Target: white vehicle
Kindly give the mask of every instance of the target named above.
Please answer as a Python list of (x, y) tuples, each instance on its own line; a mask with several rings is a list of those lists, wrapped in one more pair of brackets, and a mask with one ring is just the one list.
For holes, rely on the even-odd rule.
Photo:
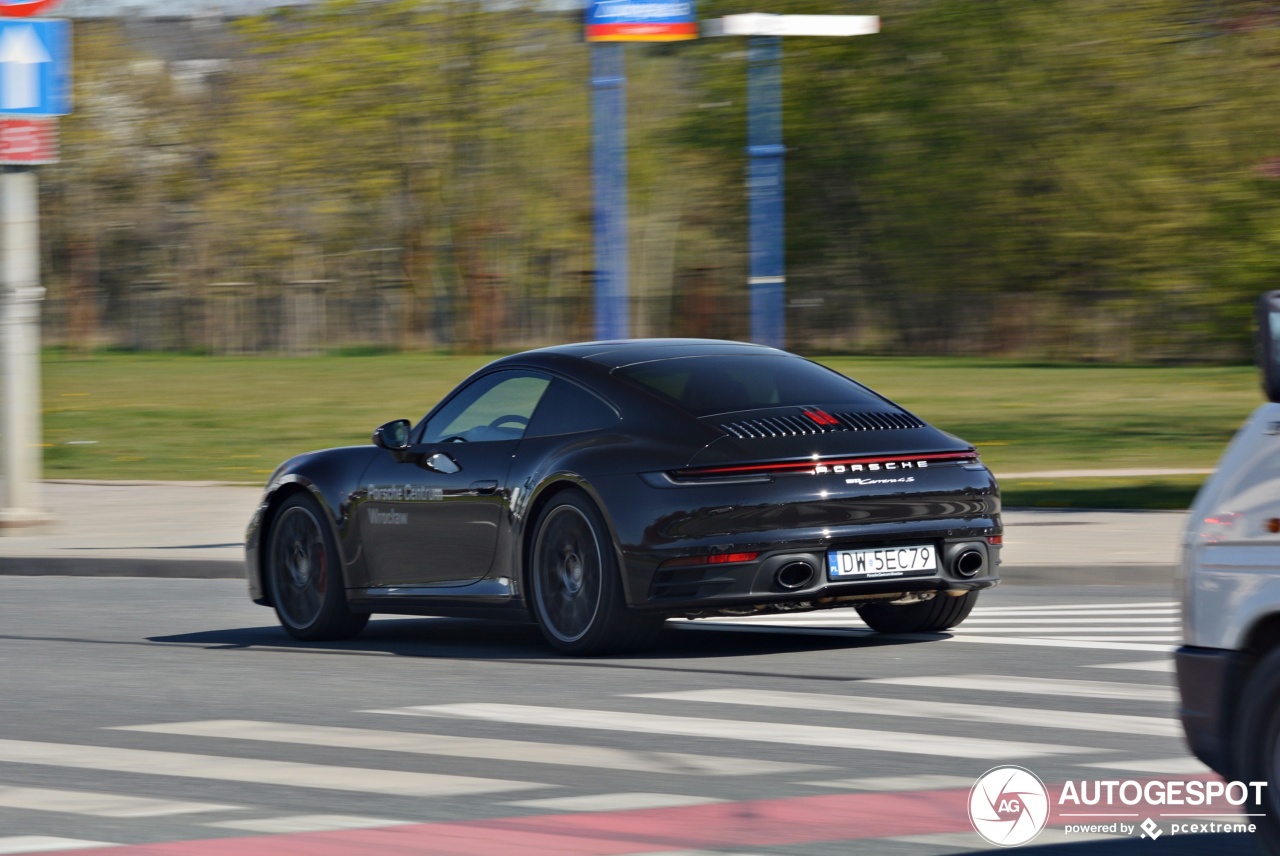
[(1176, 653), (1182, 724), (1191, 749), (1197, 757), (1228, 780), (1266, 781), (1264, 804), (1251, 810), (1266, 813), (1258, 822), (1259, 843), (1264, 853), (1280, 854), (1280, 290), (1264, 293), (1259, 304), (1259, 348), (1264, 388), (1270, 401), (1256, 409), (1228, 446), (1214, 475), (1206, 482), (1194, 502), (1183, 537), (1182, 562), (1184, 644)]

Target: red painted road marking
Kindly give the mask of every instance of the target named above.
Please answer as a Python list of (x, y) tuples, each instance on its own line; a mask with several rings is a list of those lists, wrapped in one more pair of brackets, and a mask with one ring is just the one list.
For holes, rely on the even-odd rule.
[(969, 830), (966, 790), (871, 794), (841, 794), (617, 812), (537, 816), (456, 823), (437, 823), (327, 832), (170, 842), (81, 850), (76, 853), (109, 856), (349, 856), (511, 856), (611, 856), (628, 853), (858, 839)]
[[(76, 850), (77, 856), (351, 856), (614, 856), (621, 854), (713, 848), (803, 844), (807, 842), (856, 840), (973, 830), (967, 812), (969, 789), (864, 794), (841, 794), (612, 812), (546, 815), (453, 823), (432, 823), (354, 830), (181, 841)], [(1141, 778), (1137, 782), (1208, 780), (1217, 776), (1204, 775)], [(1123, 808), (1143, 816), (1157, 816), (1162, 807), (1141, 803)], [(1051, 826), (1091, 822), (1083, 818), (1061, 818), (1051, 814)], [(1049, 786), (1054, 805), (1063, 785)], [(975, 847), (984, 846), (975, 832)]]

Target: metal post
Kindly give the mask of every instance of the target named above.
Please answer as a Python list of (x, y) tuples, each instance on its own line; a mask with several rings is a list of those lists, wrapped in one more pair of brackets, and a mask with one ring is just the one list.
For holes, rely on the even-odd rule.
[(749, 253), (749, 282), (751, 298), (751, 338), (755, 342), (776, 347), (785, 346), (784, 178), (783, 174), (785, 150), (782, 141), (781, 74), (781, 38), (774, 36), (750, 36), (748, 46), (748, 123)]
[(38, 486), (42, 466), (39, 343), (40, 304), (45, 293), (39, 282), (38, 186), (35, 170), (24, 166), (6, 166), (0, 176), (0, 308), (0, 334), (3, 338), (3, 391), (1, 432), (3, 436), (4, 490), (0, 524), (17, 525), (41, 520)]
[(623, 43), (596, 43), (591, 48), (593, 100), (594, 224), (596, 281), (595, 286), (595, 335), (599, 340), (625, 338), (629, 335), (628, 235), (625, 80)]

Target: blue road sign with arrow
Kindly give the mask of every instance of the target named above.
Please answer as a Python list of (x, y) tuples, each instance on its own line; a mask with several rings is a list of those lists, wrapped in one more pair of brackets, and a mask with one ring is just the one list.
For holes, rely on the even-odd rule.
[(35, 116), (58, 116), (70, 113), (71, 25), (66, 19), (0, 19), (0, 114)]

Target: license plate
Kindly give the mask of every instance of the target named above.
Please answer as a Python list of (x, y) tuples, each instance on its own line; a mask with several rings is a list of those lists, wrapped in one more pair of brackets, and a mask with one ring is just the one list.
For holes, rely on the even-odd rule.
[(937, 553), (932, 545), (904, 545), (891, 547), (850, 550), (833, 550), (828, 552), (828, 580), (887, 578), (931, 573), (937, 569)]

